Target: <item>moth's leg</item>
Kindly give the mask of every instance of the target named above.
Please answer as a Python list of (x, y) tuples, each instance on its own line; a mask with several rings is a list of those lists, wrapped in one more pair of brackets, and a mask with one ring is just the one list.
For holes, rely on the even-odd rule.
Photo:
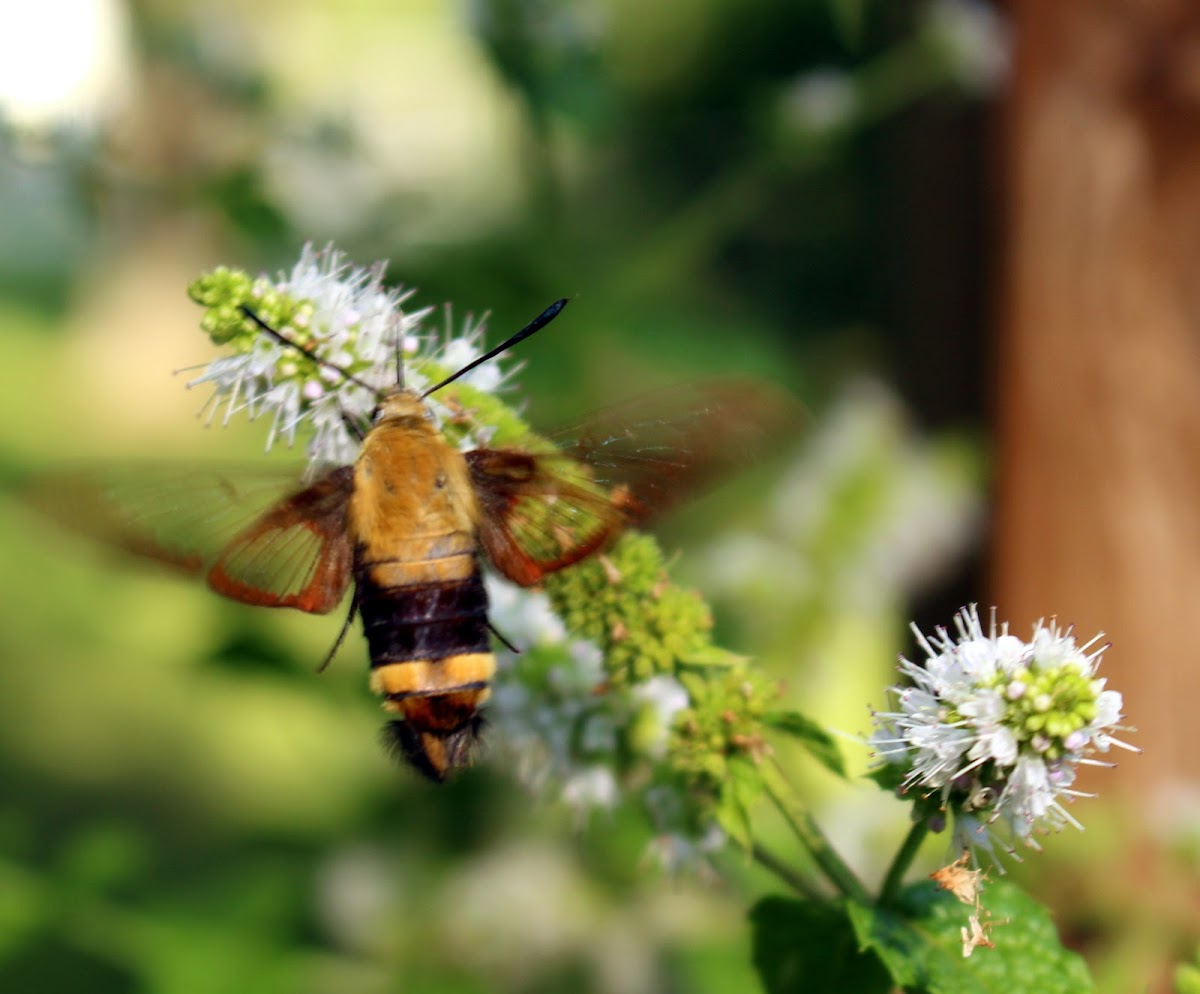
[(358, 609), (359, 600), (358, 589), (356, 584), (348, 613), (341, 629), (333, 645), (318, 668), (317, 672), (321, 673), (328, 667), (343, 642)]

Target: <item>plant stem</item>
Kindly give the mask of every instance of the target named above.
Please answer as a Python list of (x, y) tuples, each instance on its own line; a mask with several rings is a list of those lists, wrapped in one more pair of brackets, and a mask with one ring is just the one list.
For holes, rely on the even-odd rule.
[(759, 843), (755, 842), (752, 846), (752, 855), (755, 861), (765, 868), (769, 870), (803, 896), (815, 900), (819, 900), (823, 897), (816, 887), (792, 867), (785, 863)]
[(805, 808), (796, 796), (793, 788), (774, 762), (767, 762), (761, 767), (765, 789), (771, 799), (817, 864), (841, 894), (864, 905), (870, 905), (872, 901), (866, 889), (853, 872), (839, 857)]
[(894, 858), (885, 878), (880, 893), (880, 904), (886, 904), (892, 902), (898, 894), (899, 889), (915, 855), (928, 833), (928, 823), (923, 819), (913, 823), (901, 847)]

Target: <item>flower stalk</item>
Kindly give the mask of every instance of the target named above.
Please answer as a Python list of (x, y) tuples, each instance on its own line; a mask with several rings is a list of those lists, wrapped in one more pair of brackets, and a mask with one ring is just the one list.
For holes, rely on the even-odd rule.
[(912, 862), (929, 832), (929, 823), (923, 818), (918, 818), (911, 826), (889, 867), (881, 886), (879, 900), (881, 904), (886, 905), (894, 902), (898, 895), (902, 884)]
[(817, 865), (837, 890), (845, 897), (864, 905), (872, 903), (867, 889), (841, 858), (820, 829), (790, 783), (774, 762), (763, 765), (763, 782), (767, 795)]

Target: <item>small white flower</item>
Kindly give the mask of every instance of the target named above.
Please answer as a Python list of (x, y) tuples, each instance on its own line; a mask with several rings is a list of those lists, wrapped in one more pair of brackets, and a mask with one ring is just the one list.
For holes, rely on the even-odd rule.
[(549, 599), (543, 592), (526, 590), (497, 576), (490, 574), (484, 578), (492, 616), (505, 638), (521, 649), (532, 646), (562, 642), (566, 639), (566, 630), (562, 621), (552, 610)]
[(907, 739), (897, 733), (895, 727), (885, 720), (881, 720), (879, 715), (875, 715), (877, 724), (868, 741), (873, 754), (883, 764), (899, 765), (905, 763), (909, 755), (909, 748)]
[(580, 817), (596, 809), (612, 809), (620, 799), (620, 789), (612, 770), (607, 766), (597, 764), (572, 774), (562, 785), (562, 798)]
[(993, 7), (978, 0), (935, 0), (924, 9), (924, 26), (929, 38), (941, 53), (949, 68), (963, 85), (972, 90), (984, 93), (994, 91), (1005, 79), (1011, 68), (1011, 37), (1007, 22)]
[(832, 68), (818, 68), (800, 76), (785, 89), (783, 109), (786, 120), (806, 131), (823, 132), (846, 126), (858, 110), (859, 97), (854, 79), (844, 71)]
[(659, 759), (666, 753), (672, 723), (676, 714), (688, 707), (690, 702), (687, 691), (679, 681), (669, 675), (657, 675), (631, 688), (630, 695), (633, 702), (649, 709), (653, 718), (649, 737), (641, 743), (647, 754)]
[(955, 619), (956, 636), (941, 628), (930, 638), (913, 629), (927, 657), (922, 664), (902, 658), (899, 670), (913, 685), (892, 690), (899, 710), (875, 714), (874, 742), (881, 765), (897, 765), (906, 770), (902, 788), (919, 790), (954, 815), (956, 841), (992, 852), (988, 827), (1001, 820), (1014, 838), (1035, 846), (1034, 833), (1069, 825), (1080, 827), (1064, 806), (1081, 793), (1071, 789), (1079, 763), (1098, 764), (1092, 755), (1115, 746), (1134, 749), (1112, 735), (1120, 729), (1122, 699), (1094, 676), (1105, 647), (1094, 648), (1098, 638), (1080, 647), (1069, 628), (1038, 622), (1029, 643), (1014, 637), (993, 618), (986, 634), (974, 605), (959, 612)]
[(969, 849), (975, 852), (985, 852), (995, 865), (1000, 865), (995, 849), (995, 840), (987, 825), (972, 813), (956, 813), (953, 826), (951, 845), (955, 850)]

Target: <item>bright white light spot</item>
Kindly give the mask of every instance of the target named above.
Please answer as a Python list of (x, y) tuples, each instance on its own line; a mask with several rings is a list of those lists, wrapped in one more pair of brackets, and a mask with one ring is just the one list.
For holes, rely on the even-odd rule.
[(15, 125), (36, 129), (62, 125), (91, 128), (120, 109), (126, 100), (129, 68), (129, 25), (123, 0), (0, 0), (0, 115)]

